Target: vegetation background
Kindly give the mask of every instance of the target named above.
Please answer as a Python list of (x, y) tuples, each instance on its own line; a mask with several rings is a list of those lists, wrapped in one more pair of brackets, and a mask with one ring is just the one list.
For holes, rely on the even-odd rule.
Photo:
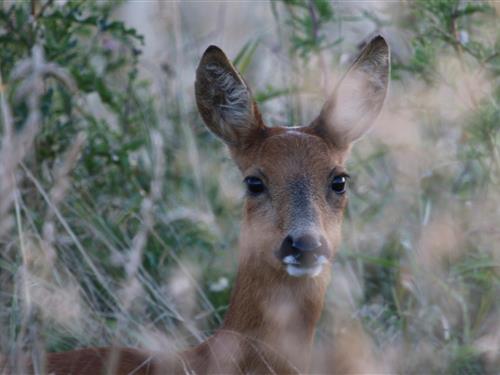
[(357, 144), (348, 168), (353, 177), (341, 251), (335, 263), (327, 303), (317, 334), (317, 359), (338, 358), (351, 363), (331, 370), (339, 373), (494, 374), (500, 370), (500, 5), (497, 1), (440, 0), (359, 2), (291, 0), (266, 2), (60, 1), (3, 1), (0, 8), (0, 350), (14, 366), (21, 355), (30, 355), (42, 373), (44, 353), (86, 346), (117, 344), (159, 350), (176, 350), (204, 339), (219, 325), (226, 309), (236, 267), (238, 227), (243, 188), (239, 176), (221, 143), (205, 129), (194, 105), (193, 84), (196, 64), (207, 45), (216, 43), (227, 52), (252, 87), (267, 124), (296, 125), (311, 122), (341, 73), (373, 33), (384, 33), (393, 51), (391, 92), (384, 112), (371, 135)]

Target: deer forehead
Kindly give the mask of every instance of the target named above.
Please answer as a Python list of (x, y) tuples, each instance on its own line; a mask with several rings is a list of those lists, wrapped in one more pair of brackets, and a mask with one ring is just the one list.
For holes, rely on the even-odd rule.
[(325, 176), (329, 175), (334, 167), (342, 167), (344, 163), (344, 157), (343, 152), (335, 149), (321, 138), (317, 136), (305, 133), (298, 129), (276, 128), (275, 133), (269, 136), (250, 154), (247, 163), (246, 173), (251, 173), (257, 171), (261, 173), (268, 179), (274, 182), (288, 182), (291, 180), (304, 179), (312, 183), (318, 178), (323, 182)]

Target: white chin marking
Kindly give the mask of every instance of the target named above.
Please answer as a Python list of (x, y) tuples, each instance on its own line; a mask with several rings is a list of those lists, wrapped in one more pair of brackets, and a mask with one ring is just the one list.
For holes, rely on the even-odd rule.
[(317, 264), (312, 267), (305, 268), (303, 267), (298, 267), (294, 265), (289, 264), (286, 268), (287, 272), (290, 276), (297, 277), (303, 277), (305, 276), (310, 277), (314, 277), (318, 276), (321, 272), (323, 268), (323, 264)]

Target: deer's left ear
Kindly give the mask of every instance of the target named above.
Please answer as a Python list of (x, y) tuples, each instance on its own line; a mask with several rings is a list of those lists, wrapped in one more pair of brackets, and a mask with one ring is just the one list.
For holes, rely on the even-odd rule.
[(200, 62), (196, 72), (195, 92), (198, 109), (205, 123), (209, 129), (231, 147), (242, 147), (249, 143), (258, 131), (265, 129), (250, 90), (239, 73), (234, 67), (220, 48), (211, 45), (205, 52)]
[(346, 148), (369, 130), (382, 108), (387, 92), (390, 69), (390, 49), (383, 37), (377, 36), (368, 43), (339, 83), (331, 96), (324, 105), (319, 116), (310, 126), (310, 131), (319, 135), (337, 147)]

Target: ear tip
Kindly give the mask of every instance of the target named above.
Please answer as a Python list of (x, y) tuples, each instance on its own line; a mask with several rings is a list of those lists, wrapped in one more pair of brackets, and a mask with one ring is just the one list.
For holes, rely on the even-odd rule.
[(204, 51), (203, 56), (203, 58), (210, 56), (215, 56), (220, 55), (225, 56), (224, 51), (223, 53), (222, 49), (215, 45), (211, 45)]
[(389, 50), (389, 45), (387, 41), (387, 38), (385, 37), (381, 34), (378, 34), (374, 36), (368, 44), (379, 49), (386, 49), (388, 52)]
[(218, 52), (222, 52), (221, 48), (217, 47), (219, 46), (214, 45), (210, 45), (205, 51), (204, 53)]
[(225, 54), (222, 49), (217, 46), (213, 45), (210, 45), (205, 51), (202, 56), (200, 61), (199, 66), (200, 67), (207, 64), (214, 63), (221, 65), (223, 65), (227, 64), (228, 60)]
[(376, 42), (378, 41), (385, 42), (385, 37), (381, 34), (377, 34), (372, 38), (372, 42)]

